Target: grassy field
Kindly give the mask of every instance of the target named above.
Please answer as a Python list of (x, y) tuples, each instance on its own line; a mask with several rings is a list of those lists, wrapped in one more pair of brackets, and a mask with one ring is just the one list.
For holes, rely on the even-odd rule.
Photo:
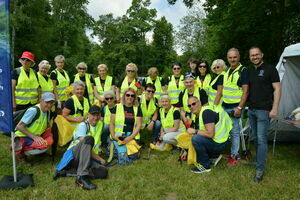
[[(89, 199), (126, 199), (130, 200), (139, 199), (164, 199), (168, 200), (183, 199), (274, 199), (300, 199), (300, 145), (282, 145), (278, 144), (276, 148), (275, 157), (269, 152), (265, 179), (260, 183), (253, 183), (252, 178), (256, 169), (241, 164), (237, 167), (232, 169), (226, 167), (226, 162), (223, 158), (219, 165), (213, 169), (210, 173), (202, 174), (194, 174), (190, 172), (191, 166), (187, 166), (186, 163), (180, 164), (177, 160), (179, 153), (165, 152), (151, 152), (149, 161), (141, 159), (128, 166), (114, 166), (109, 169), (109, 178), (105, 180), (92, 180), (99, 188), (93, 191), (85, 191), (75, 185), (73, 177), (61, 178), (55, 181), (52, 180), (54, 169), (64, 150), (59, 148), (55, 163), (53, 164), (50, 157), (44, 156), (38, 156), (30, 159), (34, 164), (31, 168), (24, 165), (17, 165), (18, 172), (29, 173), (33, 173), (34, 177), (35, 187), (31, 187), (24, 190), (4, 191), (0, 191), (0, 199)], [(0, 176), (8, 174), (12, 175), (12, 161), (9, 149), (10, 138), (4, 136), (0, 136)], [(142, 153), (142, 157), (147, 157), (147, 149), (143, 149)]]

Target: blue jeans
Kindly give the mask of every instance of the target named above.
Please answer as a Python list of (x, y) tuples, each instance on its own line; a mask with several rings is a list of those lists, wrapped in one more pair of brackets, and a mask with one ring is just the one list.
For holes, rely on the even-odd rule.
[(270, 124), (269, 111), (263, 110), (249, 109), (248, 113), (249, 119), (250, 124), (252, 132), (252, 138), (254, 142), (256, 150), (256, 158), (257, 164), (256, 169), (262, 171), (266, 170), (265, 169), (265, 164), (268, 148), (267, 139), (269, 126)]
[(231, 117), (231, 113), (234, 108), (224, 108), (224, 109), (228, 114), (230, 116), (233, 123), (233, 127), (231, 131), (231, 157), (234, 158), (238, 157), (239, 155), (240, 141), (240, 131), (239, 122), (240, 118)]
[(155, 142), (159, 140), (159, 136), (161, 128), (161, 122), (158, 120), (156, 120), (154, 126), (154, 128), (152, 138), (152, 142)]
[(213, 139), (209, 138), (199, 135), (194, 135), (192, 138), (192, 144), (194, 147), (196, 151), (197, 155), (197, 162), (207, 169), (209, 169), (211, 164), (210, 160), (208, 159), (212, 158), (216, 158), (224, 151), (226, 146), (226, 142), (222, 143), (216, 143)]

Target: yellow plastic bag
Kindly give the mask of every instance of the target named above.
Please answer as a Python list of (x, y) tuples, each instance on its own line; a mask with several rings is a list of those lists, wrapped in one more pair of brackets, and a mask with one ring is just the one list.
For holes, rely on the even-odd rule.
[(56, 119), (55, 120), (56, 125), (57, 123), (58, 131), (58, 144), (59, 146), (63, 146), (69, 142), (72, 138), (74, 129), (75, 129), (71, 124), (70, 122), (65, 119), (62, 115), (57, 115)]
[(133, 140), (129, 141), (126, 145), (127, 150), (127, 154), (130, 155), (137, 153), (138, 153), (138, 152), (141, 147), (140, 144), (139, 146), (135, 140)]
[(187, 164), (193, 164), (197, 163), (196, 152), (192, 144), (192, 137), (193, 135), (186, 133), (182, 133), (175, 137), (178, 143), (177, 142), (177, 146), (184, 149), (188, 149)]

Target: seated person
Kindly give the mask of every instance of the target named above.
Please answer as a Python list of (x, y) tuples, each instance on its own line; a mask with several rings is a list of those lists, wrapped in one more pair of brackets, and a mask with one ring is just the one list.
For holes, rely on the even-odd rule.
[[(15, 133), (17, 137), (15, 138), (16, 142), (16, 148), (15, 150), (17, 161), (26, 163), (26, 157), (23, 151), (27, 151), (35, 149), (43, 150), (49, 148), (53, 143), (53, 137), (51, 131), (49, 127), (50, 121), (50, 110), (55, 102), (55, 97), (53, 93), (49, 92), (45, 92), (42, 96), (39, 104), (35, 106), (29, 108), (24, 114), (20, 122), (17, 124)], [(18, 142), (21, 145), (17, 145)]]
[(229, 133), (232, 128), (232, 122), (230, 118), (226, 112), (220, 107), (218, 107), (214, 110), (213, 106), (206, 106), (202, 107), (201, 103), (197, 97), (191, 96), (188, 100), (188, 105), (190, 109), (193, 114), (192, 119), (195, 124), (195, 128), (191, 128), (187, 129), (188, 133), (193, 135), (192, 138), (192, 144), (196, 150), (197, 158), (197, 162), (196, 167), (191, 170), (195, 173), (200, 173), (207, 172), (211, 171), (210, 167), (211, 163), (210, 160), (218, 157), (224, 151), (229, 135)]
[[(159, 150), (167, 150), (167, 147), (171, 145), (175, 146), (177, 145), (177, 140), (174, 138), (178, 135), (185, 132), (185, 127), (181, 120), (180, 115), (179, 109), (174, 107), (171, 103), (170, 97), (167, 95), (163, 95), (160, 100), (161, 104), (161, 107), (159, 111), (159, 120), (161, 121), (161, 125), (160, 138), (159, 138), (161, 142), (159, 144), (159, 142), (155, 145), (150, 145), (151, 148)], [(170, 144), (170, 145), (166, 145), (166, 144)]]
[[(136, 92), (133, 88), (128, 88), (124, 90), (124, 94), (122, 98), (122, 102), (116, 105), (115, 109), (111, 111), (110, 131), (111, 137), (116, 148), (118, 153), (118, 164), (120, 165), (127, 164), (131, 164), (132, 160), (137, 158), (137, 154), (140, 147), (137, 143), (140, 139), (140, 134), (139, 134), (142, 124), (142, 113), (141, 109), (138, 105), (137, 97)], [(129, 147), (136, 148), (129, 152)]]
[(67, 100), (64, 107), (62, 112), (62, 116), (70, 122), (74, 127), (85, 120), (90, 106), (88, 99), (84, 97), (85, 86), (83, 82), (81, 81), (77, 81), (72, 84), (73, 86), (73, 96)]
[[(147, 130), (153, 132), (152, 137), (152, 141), (154, 144), (158, 141), (161, 125), (160, 121), (157, 120), (158, 116), (158, 102), (157, 98), (153, 97), (156, 90), (155, 86), (151, 83), (147, 83), (145, 86), (145, 90), (143, 95), (141, 96), (140, 101), (140, 106), (142, 111), (143, 117), (142, 126), (141, 130)], [(147, 138), (145, 137), (146, 131), (143, 135), (142, 133), (142, 138)]]
[(60, 162), (56, 168), (56, 171), (53, 177), (54, 181), (55, 180), (60, 177), (67, 176), (76, 176), (76, 184), (77, 184), (84, 189), (90, 190), (92, 189), (96, 189), (96, 185), (90, 182), (90, 177), (95, 178), (106, 178), (108, 173), (107, 169), (103, 165), (105, 164), (105, 160), (98, 155), (98, 147), (101, 135), (103, 123), (100, 119), (101, 108), (95, 105), (90, 108), (88, 115), (88, 119), (85, 121), (80, 123), (75, 130), (73, 136), (73, 140), (68, 149), (64, 154)]

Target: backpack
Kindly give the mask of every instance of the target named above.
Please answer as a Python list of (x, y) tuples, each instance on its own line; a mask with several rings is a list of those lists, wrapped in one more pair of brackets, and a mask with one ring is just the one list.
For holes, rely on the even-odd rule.
[[(15, 112), (13, 116), (13, 129), (15, 129), (17, 125), (21, 120), (25, 113), (29, 108), (21, 110)], [(36, 114), (32, 120), (29, 124), (27, 124), (28, 127), (32, 125), (33, 122), (37, 120), (40, 116), (40, 109), (36, 106), (32, 106), (32, 108), (35, 108), (37, 112), (36, 113)], [(48, 119), (47, 123), (49, 123), (50, 112), (48, 110), (47, 113), (47, 119)]]

